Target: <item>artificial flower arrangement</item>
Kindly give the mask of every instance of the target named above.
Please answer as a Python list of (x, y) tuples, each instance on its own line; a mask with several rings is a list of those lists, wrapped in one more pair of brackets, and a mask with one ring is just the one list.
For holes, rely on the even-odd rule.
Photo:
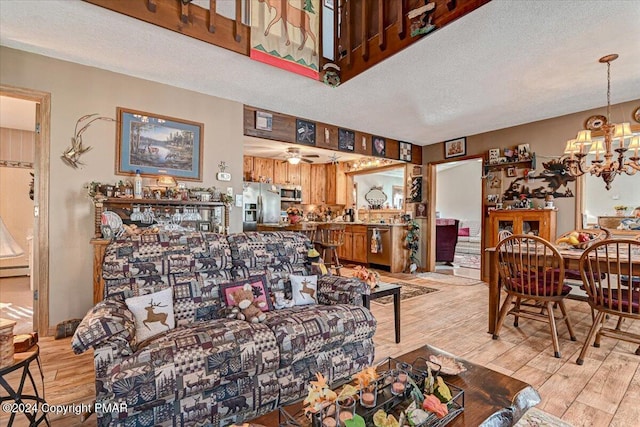
[(359, 265), (354, 268), (353, 276), (363, 281), (368, 284), (371, 289), (375, 288), (378, 283), (380, 279), (380, 275), (375, 271), (371, 270)]
[(302, 212), (299, 208), (294, 206), (289, 206), (286, 211), (287, 215), (294, 216), (302, 216)]

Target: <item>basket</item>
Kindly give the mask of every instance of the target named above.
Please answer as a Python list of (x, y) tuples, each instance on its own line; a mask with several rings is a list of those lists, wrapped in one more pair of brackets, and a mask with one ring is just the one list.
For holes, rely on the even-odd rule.
[(5, 319), (0, 319), (0, 368), (11, 365), (13, 362), (14, 349), (13, 338), (13, 328), (16, 323), (17, 322)]

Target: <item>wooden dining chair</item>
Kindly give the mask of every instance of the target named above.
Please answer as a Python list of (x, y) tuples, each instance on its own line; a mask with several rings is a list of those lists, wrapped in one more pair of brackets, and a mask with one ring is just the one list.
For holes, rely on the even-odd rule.
[(331, 223), (327, 223), (325, 224), (319, 224), (316, 226), (316, 230), (314, 243), (319, 249), (327, 267), (335, 270), (337, 275), (341, 275), (342, 264), (340, 262), (338, 255), (338, 248), (344, 244), (344, 237), (346, 226), (345, 224)]
[[(561, 358), (556, 324), (556, 320), (564, 320), (568, 329), (572, 341), (576, 340), (574, 332), (563, 301), (569, 293), (571, 288), (564, 283), (564, 262), (562, 256), (552, 244), (544, 239), (537, 236), (518, 234), (507, 237), (498, 243), (496, 248), (495, 267), (498, 272), (503, 288), (507, 293), (506, 299), (501, 307), (493, 339), (498, 339), (500, 330), (508, 314), (515, 316), (514, 326), (518, 326), (519, 316), (534, 320), (548, 322), (553, 343), (555, 357)], [(556, 319), (554, 312), (554, 307), (557, 303), (562, 315)]]
[(295, 224), (287, 226), (286, 229), (288, 231), (294, 231), (299, 232), (305, 235), (312, 242), (316, 241), (315, 240), (316, 227), (315, 223), (304, 222), (300, 222)]
[[(580, 259), (580, 269), (588, 298), (588, 302), (596, 314), (595, 318), (576, 363), (582, 365), (589, 344), (593, 341), (594, 347), (599, 347), (601, 335), (634, 343), (640, 344), (640, 334), (622, 330), (621, 326), (624, 319), (640, 320), (640, 263), (640, 241), (631, 239), (608, 239), (590, 246), (582, 255)], [(620, 316), (614, 328), (607, 327), (604, 322), (606, 315)], [(640, 346), (635, 353), (640, 355)]]

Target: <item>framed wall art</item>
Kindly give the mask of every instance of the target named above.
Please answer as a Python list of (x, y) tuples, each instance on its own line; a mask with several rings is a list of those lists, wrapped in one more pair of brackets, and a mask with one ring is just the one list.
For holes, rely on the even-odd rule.
[(273, 115), (269, 113), (261, 111), (256, 111), (256, 116), (255, 127), (257, 130), (272, 131)]
[(381, 157), (385, 157), (386, 155), (386, 139), (382, 137), (378, 136), (372, 136), (372, 153), (374, 156)]
[(344, 151), (349, 151), (353, 152), (355, 147), (355, 132), (350, 130), (339, 128), (338, 131), (338, 146), (339, 150)]
[(169, 175), (182, 180), (202, 181), (202, 145), (204, 125), (201, 123), (117, 107), (118, 123), (116, 154), (116, 174), (125, 175), (134, 175), (137, 169), (144, 175)]
[(316, 142), (316, 124), (313, 122), (301, 119), (296, 119), (296, 142), (302, 144), (315, 146)]
[(466, 136), (461, 138), (455, 139), (444, 142), (444, 157), (447, 158), (462, 156), (466, 155)]

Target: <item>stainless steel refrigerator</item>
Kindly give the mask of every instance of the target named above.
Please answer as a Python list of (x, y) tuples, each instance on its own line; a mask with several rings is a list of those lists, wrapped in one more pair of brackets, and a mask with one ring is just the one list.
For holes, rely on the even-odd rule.
[(272, 184), (247, 182), (243, 183), (243, 231), (255, 231), (257, 228), (257, 224), (277, 224), (280, 220), (281, 198), (280, 186)]

